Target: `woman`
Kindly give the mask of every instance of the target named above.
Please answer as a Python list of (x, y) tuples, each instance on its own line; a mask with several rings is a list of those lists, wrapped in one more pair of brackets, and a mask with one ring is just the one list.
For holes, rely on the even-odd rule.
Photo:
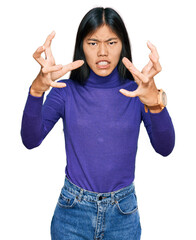
[[(39, 146), (43, 140), (59, 119), (63, 120), (66, 154), (67, 160), (65, 181), (57, 203), (51, 225), (51, 236), (53, 240), (74, 239), (98, 239), (112, 240), (117, 239), (135, 240), (140, 239), (141, 233), (140, 219), (134, 183), (135, 160), (137, 149), (137, 144), (141, 120), (145, 125), (154, 150), (165, 157), (173, 151), (175, 137), (173, 125), (166, 107), (165, 93), (157, 89), (154, 80), (154, 76), (161, 71), (158, 53), (155, 47), (148, 41), (148, 46), (151, 51), (148, 63), (140, 73), (132, 63), (132, 59), (129, 38), (124, 24), (118, 13), (111, 8), (104, 8), (98, 7), (90, 10), (83, 18), (78, 28), (73, 63), (64, 66), (56, 65), (51, 50), (51, 43), (56, 33), (51, 33), (47, 38), (43, 46), (37, 49), (33, 56), (41, 66), (40, 72), (31, 85), (23, 115), (21, 134), (24, 145), (29, 149)], [(56, 82), (54, 81), (64, 75), (71, 70), (70, 78)], [(51, 86), (52, 88), (42, 106), (44, 94)], [(40, 55), (45, 52), (45, 59)]]

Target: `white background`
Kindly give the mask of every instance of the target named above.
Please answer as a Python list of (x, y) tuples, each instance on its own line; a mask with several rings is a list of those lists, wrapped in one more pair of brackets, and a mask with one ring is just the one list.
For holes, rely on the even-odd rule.
[[(195, 62), (196, 48), (195, 21), (196, 23), (194, 1), (167, 0), (163, 1), (151, 0), (119, 1), (95, 0), (81, 1), (58, 1), (42, 0), (26, 1), (22, 0), (1, 2), (0, 11), (1, 33), (0, 42), (1, 69), (0, 94), (1, 113), (0, 124), (1, 149), (0, 164), (0, 239), (41, 240), (50, 239), (50, 223), (60, 190), (64, 180), (64, 172), (66, 161), (62, 121), (60, 120), (44, 141), (40, 147), (28, 151), (21, 143), (20, 133), (22, 114), (30, 85), (38, 73), (40, 68), (38, 63), (33, 59), (32, 55), (37, 48), (43, 44), (48, 34), (55, 30), (56, 34), (52, 44), (52, 48), (57, 64), (66, 64), (72, 61), (76, 34), (79, 24), (83, 17), (91, 8), (100, 6), (115, 8), (123, 19), (129, 34), (132, 46), (133, 63), (140, 71), (148, 61), (149, 50), (146, 44), (148, 39), (157, 47), (160, 57), (160, 61), (163, 70), (155, 78), (157, 87), (166, 90), (168, 97), (168, 110), (174, 124), (176, 135), (176, 143), (173, 152), (167, 157), (160, 156), (153, 150), (143, 124), (141, 126), (136, 163), (136, 173), (135, 182), (142, 227), (142, 240), (153, 240), (196, 239), (195, 224), (196, 209), (195, 204), (196, 200), (195, 187), (196, 180), (195, 171), (195, 136), (196, 132), (195, 123)], [(69, 74), (62, 77), (67, 79)]]

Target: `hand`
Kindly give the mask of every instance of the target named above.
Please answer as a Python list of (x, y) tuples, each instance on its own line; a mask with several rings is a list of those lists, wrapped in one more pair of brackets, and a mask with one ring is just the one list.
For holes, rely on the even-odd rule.
[(129, 91), (124, 89), (120, 90), (121, 93), (128, 97), (134, 97), (138, 96), (140, 98), (141, 102), (148, 106), (148, 107), (157, 105), (158, 103), (158, 90), (155, 84), (154, 80), (154, 76), (159, 73), (162, 69), (160, 64), (159, 61), (159, 56), (157, 50), (155, 46), (149, 42), (148, 41), (147, 45), (151, 51), (149, 55), (150, 60), (147, 65), (143, 68), (141, 72), (131, 63), (128, 58), (124, 57), (122, 60), (123, 63), (126, 67), (131, 73), (135, 81), (138, 85), (138, 88), (134, 91)]
[[(64, 75), (68, 72), (74, 69), (78, 68), (84, 64), (84, 60), (78, 60), (63, 66), (64, 65), (57, 65), (55, 64), (55, 60), (52, 53), (51, 48), (52, 39), (54, 38), (55, 34), (54, 30), (47, 38), (45, 42), (42, 46), (37, 49), (33, 55), (33, 58), (41, 65), (41, 69), (40, 72), (37, 77), (34, 81), (31, 87), (30, 92), (32, 95), (36, 96), (40, 96), (47, 90), (51, 87), (61, 88), (66, 87), (66, 83), (61, 83), (53, 82)], [(45, 54), (45, 59), (40, 55), (44, 52)]]

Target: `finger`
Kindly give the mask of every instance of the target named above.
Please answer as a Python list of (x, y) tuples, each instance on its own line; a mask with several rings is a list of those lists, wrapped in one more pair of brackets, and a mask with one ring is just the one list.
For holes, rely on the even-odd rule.
[(142, 72), (149, 72), (153, 66), (153, 64), (151, 60), (149, 60), (149, 61), (144, 68), (144, 71)]
[(155, 46), (149, 41), (147, 43), (148, 48), (150, 49), (153, 54), (154, 56), (155, 54), (155, 57), (159, 58), (159, 55), (157, 50)]
[(63, 67), (61, 64), (59, 65), (51, 66), (47, 66), (42, 69), (42, 72), (45, 73), (51, 73), (52, 72), (61, 70)]
[(33, 55), (33, 57), (40, 65), (44, 66), (46, 62), (45, 61), (43, 57), (41, 57), (41, 55), (45, 50), (45, 46), (42, 46), (38, 48)]
[(131, 73), (134, 79), (134, 80), (137, 84), (138, 86), (141, 82), (141, 81), (133, 72)]
[(128, 97), (135, 97), (139, 96), (140, 92), (139, 89), (137, 89), (134, 91), (130, 91), (123, 89), (118, 90), (124, 95)]
[(148, 74), (148, 78), (151, 79), (160, 72), (158, 71), (153, 68), (152, 68), (150, 72)]
[(148, 82), (148, 78), (143, 74), (135, 67), (134, 66), (129, 60), (128, 58), (124, 57), (122, 60), (125, 65), (130, 72), (135, 76), (135, 80), (136, 78), (138, 82), (141, 81), (144, 83), (147, 83)]
[(56, 88), (61, 88), (66, 87), (66, 83), (58, 82), (53, 82), (51, 79), (50, 84), (50, 86)]
[(45, 43), (44, 44), (45, 48), (46, 48), (50, 47), (52, 40), (55, 36), (56, 33), (55, 32), (54, 30), (51, 34), (50, 33), (46, 39)]
[(149, 58), (150, 58), (153, 64), (154, 69), (158, 72), (157, 73), (161, 71), (162, 70), (159, 60), (159, 58), (158, 58), (154, 55), (151, 53), (150, 55), (149, 53)]
[(155, 75), (162, 70), (159, 60), (159, 55), (157, 50), (155, 46), (149, 41), (148, 40), (147, 45), (151, 51), (151, 54), (150, 52), (149, 57), (153, 64), (153, 66), (157, 72), (156, 73)]
[[(49, 48), (46, 48), (45, 53), (45, 59), (52, 59), (53, 57), (51, 49), (51, 47), (47, 47)], [(54, 64), (54, 63), (53, 62), (53, 64)]]
[(133, 69), (133, 64), (132, 63), (128, 58), (124, 57), (122, 60), (122, 61), (125, 66), (131, 73), (136, 83), (139, 85), (140, 81), (141, 80), (137, 78), (137, 75), (136, 77), (131, 69)]
[(84, 61), (82, 60), (77, 60), (69, 64), (62, 66), (64, 67), (60, 70), (55, 72), (53, 72), (53, 75), (54, 79), (57, 79), (61, 77), (67, 73), (68, 72), (74, 69), (78, 68), (84, 64)]
[(153, 64), (151, 60), (149, 60), (148, 64), (143, 68), (142, 73), (145, 74), (149, 73), (153, 66)]
[(84, 60), (77, 60), (73, 62), (63, 66), (63, 67), (62, 71), (63, 75), (72, 70), (76, 69), (80, 67), (84, 64)]

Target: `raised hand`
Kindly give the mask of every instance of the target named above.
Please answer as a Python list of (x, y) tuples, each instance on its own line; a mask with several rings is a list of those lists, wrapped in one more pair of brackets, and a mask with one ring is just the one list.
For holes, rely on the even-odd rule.
[(135, 91), (130, 91), (123, 89), (120, 90), (121, 93), (128, 97), (134, 97), (138, 96), (140, 98), (141, 102), (148, 106), (148, 107), (157, 105), (158, 103), (158, 90), (155, 84), (154, 80), (154, 76), (159, 73), (162, 69), (160, 64), (159, 61), (159, 56), (157, 50), (155, 46), (149, 42), (148, 41), (147, 45), (151, 51), (149, 55), (150, 60), (147, 65), (143, 68), (141, 72), (134, 66), (128, 58), (124, 57), (122, 60), (123, 63), (133, 76), (136, 83), (137, 83), (138, 87)]
[[(56, 80), (64, 75), (68, 72), (74, 69), (78, 68), (84, 64), (84, 60), (77, 60), (64, 66), (60, 64), (61, 65), (56, 65), (55, 60), (52, 53), (51, 48), (52, 39), (54, 38), (55, 34), (54, 30), (47, 38), (45, 42), (42, 46), (37, 49), (33, 55), (33, 58), (41, 65), (41, 69), (38, 75), (32, 84), (30, 91), (31, 94), (35, 96), (42, 96), (44, 91), (45, 92), (51, 87), (61, 88), (66, 87), (66, 83), (58, 83), (54, 81)], [(40, 55), (45, 52), (45, 59)]]

